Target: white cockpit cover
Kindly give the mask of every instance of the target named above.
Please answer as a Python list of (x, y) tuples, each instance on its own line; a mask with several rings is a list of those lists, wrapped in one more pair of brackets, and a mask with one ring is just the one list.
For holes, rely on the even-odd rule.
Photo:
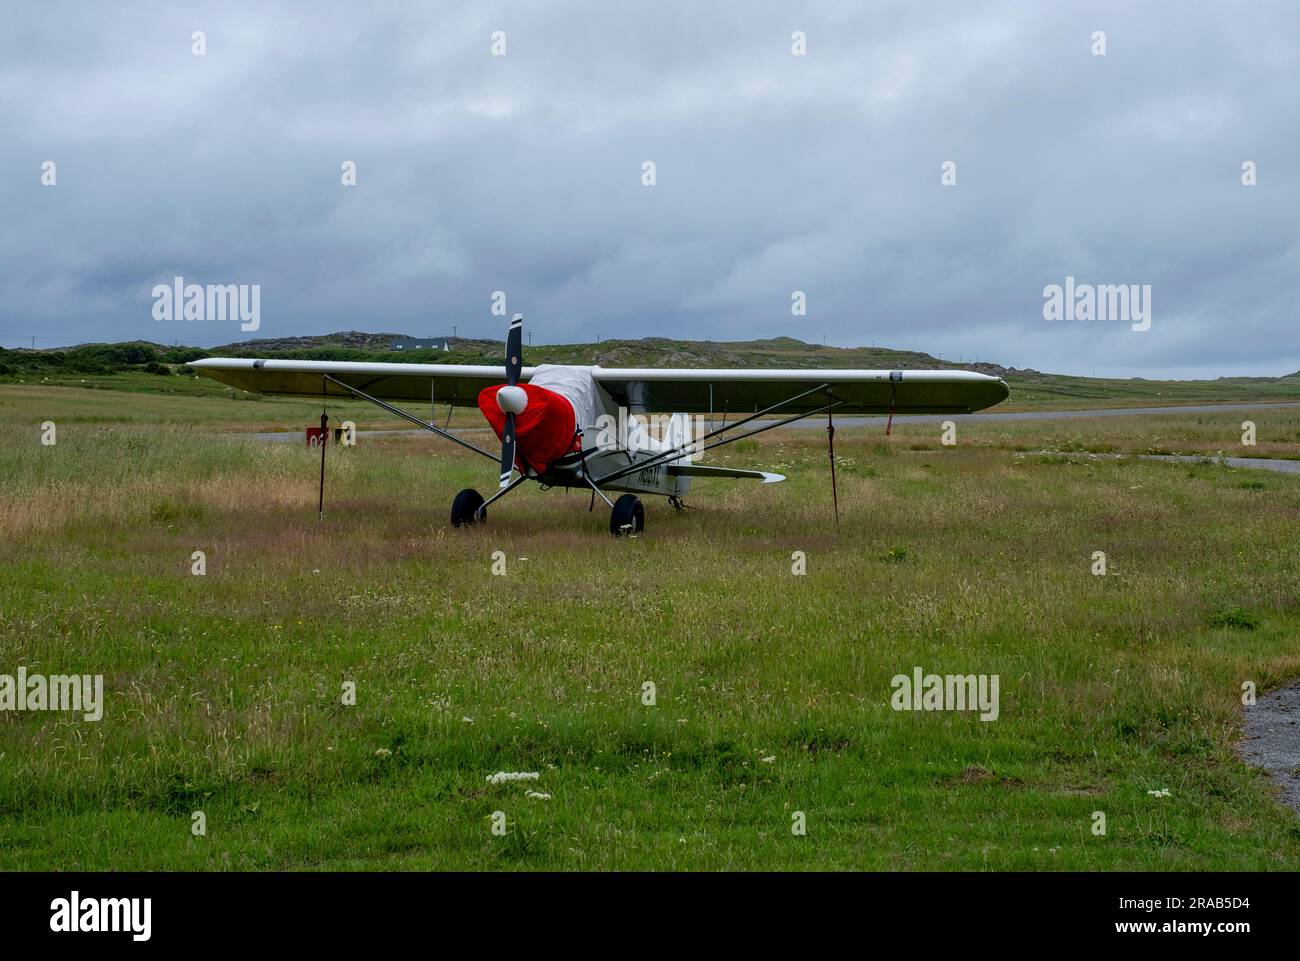
[(595, 425), (598, 414), (596, 407), (596, 384), (591, 375), (591, 368), (586, 366), (548, 365), (544, 364), (536, 367), (530, 380), (530, 384), (551, 390), (565, 397), (573, 406), (577, 428), (584, 430)]

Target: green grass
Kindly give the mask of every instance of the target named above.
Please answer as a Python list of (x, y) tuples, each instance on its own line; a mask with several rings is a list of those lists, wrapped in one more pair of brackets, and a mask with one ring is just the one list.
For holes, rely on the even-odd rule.
[[(58, 425), (91, 425), (189, 431), (197, 427), (219, 431), (303, 430), (307, 425), (319, 425), (321, 400), (302, 397), (273, 397), (239, 391), (202, 376), (162, 378), (143, 374), (117, 374), (74, 378), (50, 379), (50, 383), (0, 385), (0, 420), (25, 420), (34, 431), (44, 420), (52, 420)], [(411, 424), (363, 402), (330, 399), (328, 410), (333, 425), (350, 418), (362, 429), (409, 428)], [(478, 408), (456, 408), (450, 422), (452, 427), (484, 427)], [(440, 404), (437, 409), (438, 424), (446, 423), (447, 407)], [(415, 415), (429, 417), (429, 410), (411, 405), (407, 409)]]
[[(304, 449), (213, 436), (226, 407), (261, 407), (291, 426), (310, 410), (215, 398), (104, 392), (116, 422), (60, 421), (58, 446), (40, 447), (37, 428), (54, 398), (76, 414), (76, 397), (0, 387), (0, 672), (103, 673), (107, 705), (99, 723), (42, 712), (0, 712), (0, 869), (865, 869), (1294, 870), (1300, 866), (1300, 819), (1274, 801), (1266, 778), (1235, 759), (1242, 681), (1267, 689), (1300, 673), (1300, 479), (1210, 466), (1013, 456), (1015, 448), (1054, 445), (991, 423), (964, 428), (957, 448), (908, 450), (926, 438), (838, 431), (841, 527), (832, 520), (825, 441), (818, 431), (774, 431), (717, 462), (784, 470), (785, 484), (700, 483), (685, 515), (651, 500), (645, 537), (614, 541), (584, 495), (524, 489), (492, 508), (486, 527), (456, 531), (446, 521), (451, 496), (463, 486), (490, 487), (494, 468), (431, 437), (394, 437), (328, 453), (327, 519), (315, 520), (317, 455)], [(1000, 675), (1000, 717), (889, 710), (890, 678), (920, 665), (928, 672)], [(1114, 442), (1112, 422), (1074, 422), (1081, 446)], [(538, 781), (488, 785), (495, 771), (538, 771)], [(192, 551), (207, 552), (207, 576), (190, 575)], [(1095, 550), (1107, 552), (1109, 575), (1090, 575)], [(791, 836), (792, 812), (806, 813), (808, 836)], [(339, 703), (344, 680), (357, 683), (356, 706)], [(792, 552), (806, 552), (807, 575), (791, 575)], [(206, 814), (207, 836), (190, 834), (192, 812)], [(495, 810), (509, 819), (504, 838), (488, 829)], [(1094, 811), (1106, 813), (1107, 835), (1091, 834)], [(507, 575), (491, 575), (496, 550), (507, 555)], [(657, 704), (642, 704), (644, 682), (656, 685)]]

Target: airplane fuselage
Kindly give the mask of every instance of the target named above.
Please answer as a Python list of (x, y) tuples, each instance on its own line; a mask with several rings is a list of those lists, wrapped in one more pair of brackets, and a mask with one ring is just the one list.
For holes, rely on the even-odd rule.
[[(672, 415), (659, 424), (649, 423), (647, 416), (623, 409), (591, 376), (589, 366), (550, 365), (540, 368), (526, 387), (528, 402), (517, 418), (517, 467), (547, 486), (587, 489), (596, 481), (603, 490), (680, 497), (689, 489), (690, 477), (674, 473), (673, 466), (689, 459), (684, 455), (670, 459), (661, 455), (691, 442), (691, 419), (685, 414)], [(502, 386), (486, 388), (479, 396), (479, 408), (500, 438), (504, 423), (496, 396)], [(647, 465), (641, 470), (620, 473), (639, 462)], [(617, 473), (622, 475), (602, 482), (606, 476)]]

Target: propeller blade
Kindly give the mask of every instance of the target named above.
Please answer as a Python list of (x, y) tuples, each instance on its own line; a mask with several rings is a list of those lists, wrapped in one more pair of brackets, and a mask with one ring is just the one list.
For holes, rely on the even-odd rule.
[(523, 314), (515, 314), (510, 324), (506, 345), (506, 383), (510, 386), (517, 385), (522, 367), (522, 336)]
[(515, 450), (516, 446), (515, 431), (515, 415), (507, 412), (505, 425), (502, 436), (502, 453), (500, 483), (499, 487), (504, 488), (509, 485), (515, 465)]

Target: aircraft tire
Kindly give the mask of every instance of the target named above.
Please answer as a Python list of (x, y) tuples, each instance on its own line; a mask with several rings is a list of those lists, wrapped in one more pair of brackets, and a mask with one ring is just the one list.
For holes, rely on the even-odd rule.
[(479, 512), (484, 502), (484, 498), (474, 489), (464, 489), (458, 493), (453, 501), (451, 512), (451, 522), (454, 527), (458, 527), (486, 520), (486, 510), (480, 517)]
[(641, 501), (634, 494), (624, 494), (614, 503), (610, 519), (610, 533), (616, 537), (628, 534), (638, 534), (644, 530), (644, 508)]

